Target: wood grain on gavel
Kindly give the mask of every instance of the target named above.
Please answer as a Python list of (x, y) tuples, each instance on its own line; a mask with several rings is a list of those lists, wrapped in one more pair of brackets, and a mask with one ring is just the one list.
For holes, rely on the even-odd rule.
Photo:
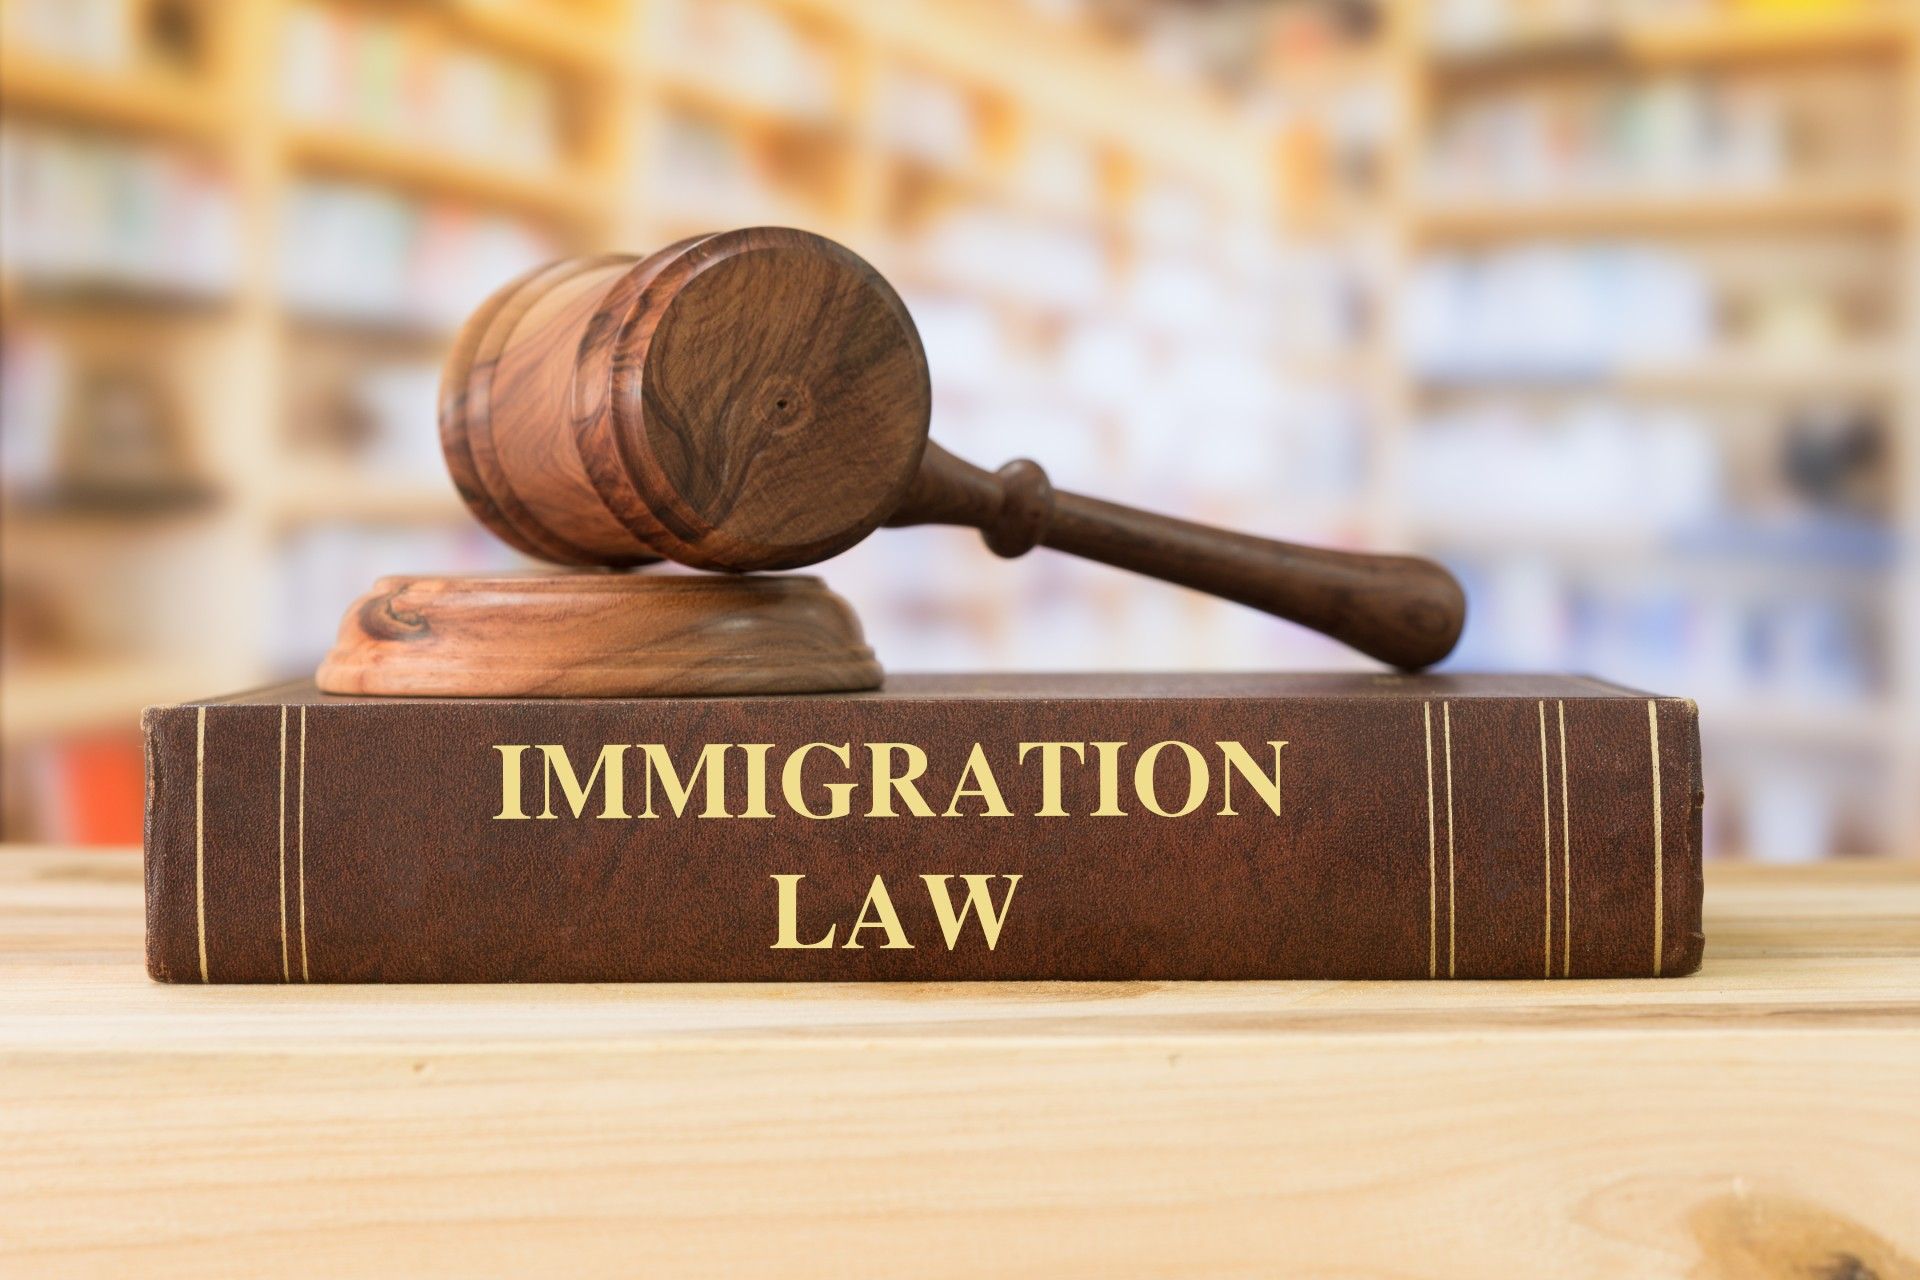
[(505, 540), (534, 557), (572, 566), (633, 566), (664, 558), (702, 569), (743, 572), (808, 566), (849, 548), (882, 525), (941, 523), (974, 526), (1002, 557), (1045, 546), (1198, 589), (1295, 621), (1399, 667), (1424, 667), (1449, 653), (1464, 623), (1464, 596), (1450, 573), (1425, 559), (1332, 552), (1233, 533), (1054, 490), (1039, 466), (1022, 459), (990, 474), (928, 443), (931, 394), (925, 354), (904, 304), (876, 270), (839, 244), (801, 231), (759, 228), (688, 238), (643, 259), (614, 255), (561, 261), (523, 276), (494, 295), (464, 327), (442, 384), (441, 439), (458, 489), (478, 517)]

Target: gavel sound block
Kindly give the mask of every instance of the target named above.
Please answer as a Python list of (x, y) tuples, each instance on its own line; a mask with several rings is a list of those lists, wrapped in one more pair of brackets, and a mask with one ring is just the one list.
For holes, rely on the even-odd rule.
[[(1448, 572), (1427, 560), (1317, 550), (1207, 527), (1053, 489), (1041, 467), (1021, 459), (988, 473), (929, 443), (930, 379), (919, 337), (898, 295), (870, 265), (837, 243), (796, 230), (755, 228), (685, 239), (643, 259), (612, 255), (555, 262), (501, 288), (464, 326), (444, 375), (439, 419), (443, 449), (458, 490), (477, 517), (505, 541), (537, 559), (596, 571), (550, 576), (385, 579), (351, 609), (318, 681), (329, 692), (494, 696), (585, 696), (826, 691), (877, 687), (881, 673), (850, 609), (812, 577), (743, 575), (808, 566), (848, 549), (883, 525), (971, 525), (1004, 558), (1044, 546), (1183, 585), (1288, 618), (1398, 667), (1422, 668), (1449, 653), (1464, 623), (1464, 595)], [(728, 576), (609, 574), (663, 559)]]

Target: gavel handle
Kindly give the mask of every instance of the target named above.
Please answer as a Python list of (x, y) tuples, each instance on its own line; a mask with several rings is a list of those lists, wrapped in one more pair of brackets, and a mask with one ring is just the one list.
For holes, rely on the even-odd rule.
[(1188, 587), (1255, 608), (1321, 632), (1361, 652), (1403, 669), (1419, 669), (1441, 660), (1453, 649), (1465, 621), (1465, 596), (1455, 578), (1439, 564), (1420, 558), (1340, 552), (1301, 546), (1223, 530), (1053, 489), (1041, 467), (1019, 459), (990, 474), (929, 442), (920, 471), (888, 525), (953, 524), (979, 528), (990, 550), (1009, 559), (1040, 545)]

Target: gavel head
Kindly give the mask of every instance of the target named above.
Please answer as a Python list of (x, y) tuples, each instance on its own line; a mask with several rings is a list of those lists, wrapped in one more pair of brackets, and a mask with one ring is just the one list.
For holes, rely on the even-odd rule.
[(463, 327), (443, 376), (440, 406), (441, 443), (456, 486), (475, 515), (510, 544), (537, 558), (568, 565), (629, 566), (663, 558), (699, 568), (742, 572), (800, 567), (830, 557), (860, 541), (894, 513), (919, 466), (929, 433), (930, 387), (923, 346), (900, 298), (872, 266), (831, 240), (795, 230), (756, 227), (683, 240), (642, 259), (617, 254), (564, 260), (531, 272), (494, 293)]

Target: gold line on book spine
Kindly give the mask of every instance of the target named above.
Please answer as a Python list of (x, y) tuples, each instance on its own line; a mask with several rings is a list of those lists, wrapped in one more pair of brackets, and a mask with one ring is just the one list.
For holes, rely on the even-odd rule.
[(1431, 702), (1425, 702), (1423, 708), (1425, 745), (1429, 847), (1429, 978), (1437, 977), (1437, 849), (1431, 719)]
[(1562, 853), (1563, 857), (1561, 883), (1563, 913), (1562, 946), (1563, 957), (1562, 977), (1570, 977), (1571, 939), (1571, 874), (1569, 785), (1567, 767), (1565, 701), (1557, 701), (1563, 829)]
[(1551, 978), (1553, 974), (1552, 958), (1553, 946), (1553, 871), (1551, 833), (1550, 775), (1544, 700), (1538, 700), (1537, 705), (1539, 732), (1543, 811), (1544, 923), (1543, 959), (1543, 977)]
[(1448, 834), (1448, 873), (1449, 961), (1448, 972), (1450, 979), (1456, 975), (1457, 947), (1457, 932), (1454, 819), (1453, 814), (1453, 776), (1451, 750), (1450, 703), (1443, 702), (1443, 745), (1445, 761), (1446, 811)]
[(300, 946), (303, 981), (311, 981), (308, 958), (305, 880), (305, 803), (307, 708), (303, 705), (300, 710), (299, 728), (297, 818), (296, 832)]
[(1654, 924), (1653, 933), (1653, 975), (1657, 977), (1662, 975), (1662, 955), (1664, 947), (1663, 866), (1661, 777), (1657, 711), (1657, 703), (1650, 699), (1647, 704), (1650, 740), (1653, 823), (1654, 890), (1653, 899)]
[(195, 882), (196, 924), (200, 975), (203, 983), (210, 982), (206, 929), (205, 896), (204, 791), (206, 708), (197, 708), (196, 729), (195, 823)]
[(280, 709), (279, 748), (279, 822), (278, 829), (280, 938), (283, 968), (283, 982), (290, 982), (290, 971), (286, 880), (286, 868), (287, 732), (287, 708), (284, 704)]

